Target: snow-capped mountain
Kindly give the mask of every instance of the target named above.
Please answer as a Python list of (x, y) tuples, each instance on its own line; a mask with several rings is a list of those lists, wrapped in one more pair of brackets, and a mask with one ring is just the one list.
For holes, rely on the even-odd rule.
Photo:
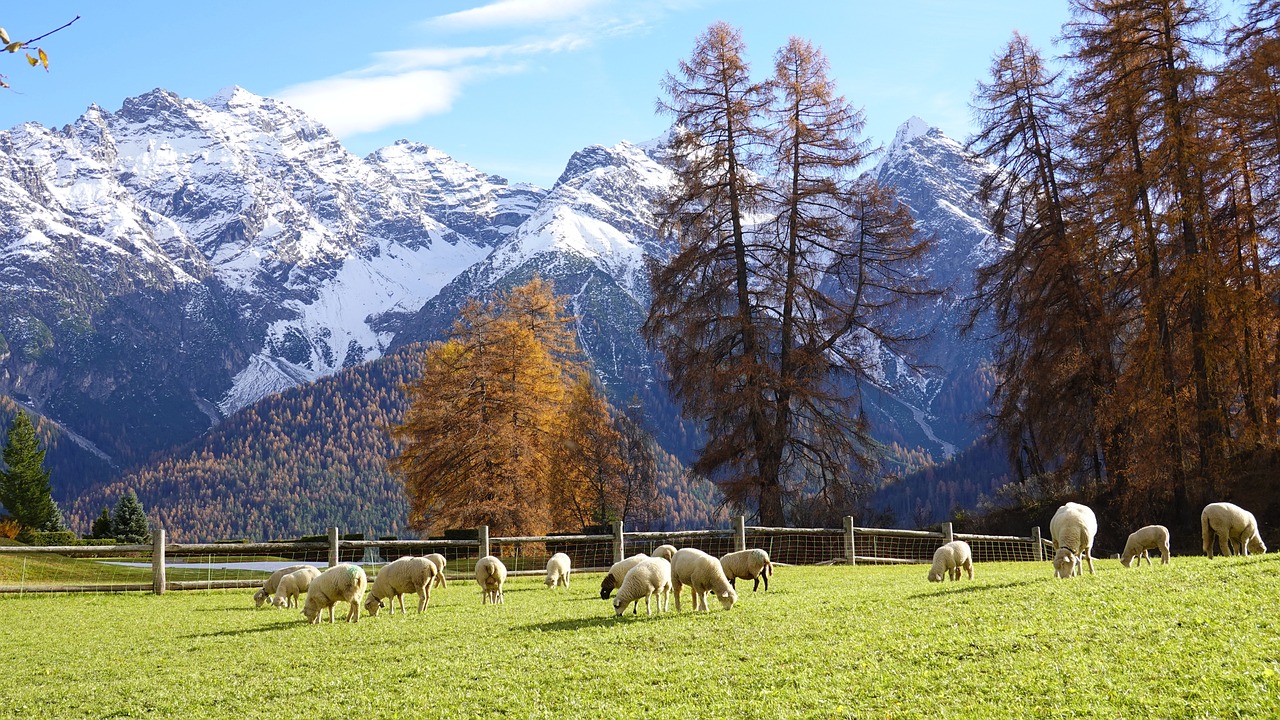
[(233, 87), (201, 103), (160, 90), (127, 100), (115, 114), (94, 107), (61, 131), (27, 123), (0, 136), (0, 389), (81, 433), (106, 454), (124, 461), (199, 432), (226, 414), (273, 392), (381, 355), (393, 336), (374, 327), (379, 316), (415, 311), (459, 273), (482, 259), (529, 215), (546, 191), (487, 175), (424, 145), (398, 144), (364, 159), (349, 154), (326, 128), (283, 103)]

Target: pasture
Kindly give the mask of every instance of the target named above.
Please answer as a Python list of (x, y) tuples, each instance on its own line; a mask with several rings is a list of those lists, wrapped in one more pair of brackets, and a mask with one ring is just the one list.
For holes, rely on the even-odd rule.
[(1048, 562), (977, 564), (975, 581), (926, 583), (926, 566), (778, 567), (768, 594), (740, 581), (740, 602), (731, 610), (697, 614), (685, 612), (614, 619), (611, 603), (598, 599), (600, 574), (575, 574), (569, 591), (548, 591), (538, 578), (510, 578), (502, 606), (482, 606), (476, 583), (460, 579), (435, 592), (425, 615), (363, 617), (358, 624), (306, 625), (295, 610), (254, 609), (250, 591), (0, 596), (6, 673), (0, 674), (0, 715), (67, 718), (84, 717), (526, 718), (699, 717), (804, 718), (970, 718), (974, 717), (1257, 718), (1280, 715), (1280, 555), (1238, 558), (1175, 557), (1171, 566), (1124, 570), (1116, 560), (1097, 560), (1097, 575), (1056, 582)]

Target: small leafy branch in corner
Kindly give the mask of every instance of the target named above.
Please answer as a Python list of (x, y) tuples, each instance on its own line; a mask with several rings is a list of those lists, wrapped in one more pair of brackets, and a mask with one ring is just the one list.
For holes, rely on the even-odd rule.
[[(6, 30), (0, 26), (0, 45), (3, 45), (3, 50), (11, 54), (26, 49), (25, 55), (30, 66), (42, 65), (48, 72), (48, 57), (44, 49), (33, 44), (68, 27), (81, 18), (78, 15), (70, 21), (55, 29), (26, 41), (12, 41)], [(0, 88), (7, 88), (11, 87), (5, 82), (5, 76), (0, 73)], [(35, 50), (36, 56), (31, 54), (31, 50)]]

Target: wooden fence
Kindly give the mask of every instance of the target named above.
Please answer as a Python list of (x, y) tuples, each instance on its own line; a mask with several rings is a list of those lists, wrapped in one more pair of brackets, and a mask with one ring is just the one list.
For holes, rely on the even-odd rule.
[[(211, 570), (216, 560), (290, 559), (321, 563), (357, 562), (373, 569), (399, 556), (444, 553), (449, 560), (449, 579), (464, 579), (477, 558), (491, 554), (499, 555), (510, 568), (509, 575), (541, 575), (548, 556), (560, 551), (569, 555), (575, 572), (601, 572), (624, 557), (639, 552), (650, 553), (660, 544), (699, 548), (716, 556), (750, 547), (766, 548), (775, 564), (841, 564), (928, 563), (937, 547), (955, 538), (971, 543), (976, 561), (1044, 561), (1049, 554), (1037, 526), (1028, 537), (954, 534), (950, 523), (944, 523), (941, 532), (858, 527), (847, 517), (842, 528), (783, 528), (746, 526), (743, 517), (735, 517), (731, 529), (648, 532), (626, 532), (622, 522), (614, 523), (610, 534), (490, 537), (487, 526), (478, 527), (474, 539), (384, 540), (342, 540), (337, 527), (328, 529), (327, 541), (175, 544), (166, 542), (164, 529), (155, 530), (152, 544), (97, 546), (0, 546), (0, 593), (148, 591), (159, 595), (168, 590), (259, 588), (270, 570), (243, 571), (215, 579)], [(84, 582), (51, 580), (47, 575), (28, 582), (27, 564), (52, 555), (64, 558), (114, 558), (134, 561), (112, 564), (150, 567), (150, 582), (122, 581), (98, 578)], [(171, 577), (170, 569), (180, 564), (188, 568), (204, 563), (211, 569), (203, 579)], [(17, 559), (22, 560), (19, 576)]]

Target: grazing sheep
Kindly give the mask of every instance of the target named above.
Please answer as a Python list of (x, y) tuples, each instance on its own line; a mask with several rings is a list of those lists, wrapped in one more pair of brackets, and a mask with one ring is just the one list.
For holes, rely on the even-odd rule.
[(446, 560), (445, 556), (439, 553), (434, 553), (425, 556), (426, 559), (430, 560), (436, 565), (437, 571), (434, 577), (433, 587), (438, 587), (447, 588), (447, 583), (445, 577), (445, 568)]
[(1265, 553), (1267, 548), (1260, 537), (1256, 520), (1253, 514), (1231, 503), (1219, 502), (1206, 505), (1202, 512), (1201, 521), (1204, 553), (1213, 558), (1213, 536), (1217, 535), (1222, 555), (1241, 554), (1247, 556), (1252, 552)]
[(671, 562), (672, 582), (675, 595), (676, 609), (680, 611), (680, 596), (684, 585), (689, 585), (693, 596), (694, 610), (708, 611), (706, 593), (713, 592), (717, 596), (725, 610), (731, 609), (737, 598), (736, 590), (729, 582), (719, 561), (715, 558), (700, 550), (693, 548), (683, 548), (676, 552)]
[(274, 607), (294, 608), (298, 607), (298, 597), (306, 593), (313, 579), (322, 574), (319, 569), (310, 566), (306, 566), (281, 578), (278, 584), (276, 592), (272, 599), (272, 603)]
[(731, 585), (736, 589), (736, 578), (754, 579), (753, 593), (758, 589), (763, 577), (766, 592), (773, 569), (768, 553), (762, 549), (754, 548), (727, 554), (720, 558), (722, 568)]
[(633, 614), (638, 611), (638, 599), (643, 598), (646, 602), (646, 614), (651, 616), (650, 598), (656, 594), (659, 613), (669, 611), (669, 594), (672, 588), (672, 576), (671, 565), (665, 558), (645, 558), (628, 570), (618, 590), (618, 595), (614, 599), (615, 617), (622, 617), (627, 604), (633, 604)]
[(1152, 564), (1148, 555), (1148, 550), (1159, 550), (1162, 558), (1162, 564), (1168, 564), (1170, 556), (1170, 535), (1168, 529), (1161, 525), (1150, 525), (1141, 528), (1128, 536), (1120, 561), (1124, 567), (1129, 568), (1136, 557), (1138, 566), (1143, 558), (1147, 559), (1148, 566)]
[(431, 587), (437, 572), (437, 565), (427, 558), (406, 556), (398, 559), (384, 566), (376, 576), (364, 603), (366, 611), (375, 618), (383, 605), (382, 600), (389, 597), (390, 612), (394, 613), (396, 601), (398, 598), (402, 614), (406, 614), (403, 596), (411, 592), (418, 595), (418, 612), (423, 613), (429, 604)]
[(966, 572), (969, 579), (973, 580), (973, 573), (972, 550), (966, 541), (955, 540), (942, 545), (934, 553), (932, 566), (927, 575), (928, 582), (940, 582), (949, 576), (951, 580), (956, 581), (960, 580), (962, 568)]
[(1090, 573), (1095, 574), (1090, 553), (1098, 527), (1095, 513), (1086, 506), (1072, 502), (1068, 502), (1058, 509), (1051, 521), (1050, 526), (1051, 535), (1056, 552), (1053, 561), (1056, 577), (1067, 578), (1081, 574), (1080, 564), (1082, 559), (1087, 563)]
[(483, 590), (482, 605), (491, 602), (495, 604), (503, 603), (503, 586), (507, 573), (505, 565), (495, 556), (489, 555), (477, 561), (475, 572), (476, 582)]
[(561, 553), (555, 553), (548, 561), (546, 569), (546, 576), (544, 581), (548, 588), (553, 588), (561, 584), (568, 589), (570, 581), (571, 561), (568, 555)]
[(600, 595), (601, 599), (607, 600), (614, 589), (620, 585), (627, 572), (638, 563), (650, 556), (640, 553), (613, 564), (602, 581)]
[(307, 593), (302, 613), (311, 624), (318, 624), (323, 610), (328, 609), (330, 623), (334, 622), (334, 605), (341, 600), (349, 603), (348, 622), (358, 622), (361, 602), (368, 583), (367, 576), (363, 569), (356, 565), (343, 563), (329, 568), (312, 580)]
[(664, 544), (654, 549), (650, 557), (660, 557), (669, 561), (670, 561), (678, 549), (669, 544)]
[(287, 575), (304, 568), (313, 566), (303, 564), (295, 564), (280, 569), (272, 573), (261, 588), (254, 595), (255, 607), (260, 608), (270, 598), (274, 595), (278, 587), (280, 579)]

